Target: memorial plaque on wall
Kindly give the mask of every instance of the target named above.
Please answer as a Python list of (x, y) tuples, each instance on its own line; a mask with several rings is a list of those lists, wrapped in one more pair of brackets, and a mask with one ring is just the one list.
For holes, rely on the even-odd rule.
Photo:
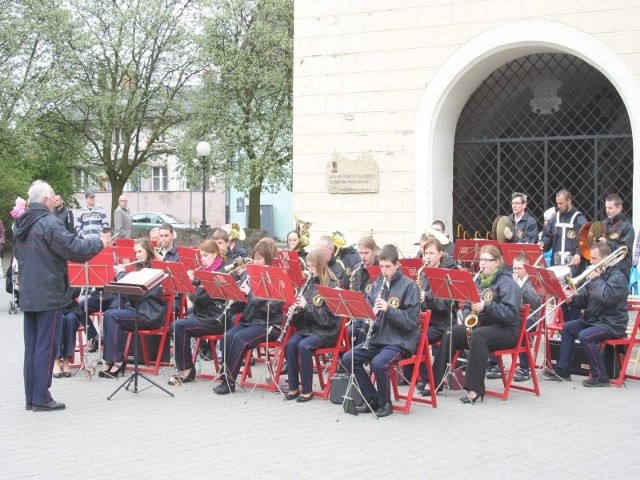
[(341, 157), (335, 152), (327, 165), (327, 185), (329, 193), (373, 193), (378, 192), (379, 186), (379, 170), (377, 162), (374, 160), (371, 154), (363, 154), (353, 159)]

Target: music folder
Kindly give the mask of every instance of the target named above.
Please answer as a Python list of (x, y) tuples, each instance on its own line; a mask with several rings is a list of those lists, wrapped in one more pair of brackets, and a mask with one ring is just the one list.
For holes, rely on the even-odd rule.
[(127, 274), (119, 280), (105, 285), (104, 290), (110, 292), (136, 296), (142, 295), (155, 287), (164, 281), (169, 275), (162, 270), (150, 268), (144, 268), (137, 271), (131, 272)]

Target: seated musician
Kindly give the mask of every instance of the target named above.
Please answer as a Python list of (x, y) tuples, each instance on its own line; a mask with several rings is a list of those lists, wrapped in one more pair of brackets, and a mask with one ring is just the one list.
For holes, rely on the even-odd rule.
[(323, 252), (329, 268), (334, 274), (338, 280), (341, 288), (347, 289), (349, 287), (348, 282), (348, 278), (344, 267), (334, 256), (336, 246), (330, 236), (326, 235), (325, 236), (321, 236), (315, 248), (320, 248)]
[[(419, 335), (419, 294), (415, 282), (403, 274), (399, 261), (397, 248), (392, 245), (385, 245), (381, 250), (379, 257), (379, 264), (381, 268), (381, 274), (369, 292), (367, 299), (377, 316), (367, 337), (371, 341), (356, 346), (343, 356), (343, 366), (354, 373), (366, 403), (355, 408), (358, 413), (374, 412), (379, 418), (393, 414), (390, 391), (389, 367), (401, 359), (415, 352)], [(377, 389), (373, 386), (370, 376), (364, 369), (365, 362), (370, 364), (371, 372), (375, 374)]]
[(76, 333), (80, 323), (80, 319), (81, 311), (76, 299), (80, 292), (80, 289), (75, 289), (73, 300), (66, 308), (61, 309), (60, 326), (56, 347), (56, 356), (53, 367), (53, 378), (71, 377), (70, 366), (70, 360), (73, 356), (75, 351), (75, 345)]
[[(512, 267), (513, 273), (513, 277), (521, 290), (521, 301), (523, 305), (528, 304), (530, 307), (530, 316), (526, 320), (528, 329), (536, 324), (539, 318), (539, 312), (535, 312), (540, 309), (541, 303), (541, 297), (535, 290), (528, 276), (524, 266), (529, 263), (526, 254), (522, 253), (514, 258)], [(522, 352), (519, 356), (519, 366), (513, 378), (514, 382), (524, 382), (531, 378), (527, 354)]]
[(285, 396), (286, 400), (297, 399), (297, 402), (306, 402), (312, 399), (313, 360), (312, 353), (318, 348), (333, 346), (337, 340), (340, 326), (340, 317), (333, 315), (321, 295), (317, 294), (316, 285), (338, 287), (338, 281), (328, 267), (322, 252), (316, 249), (307, 254), (307, 266), (310, 277), (307, 281), (305, 290), (297, 296), (296, 302), (290, 307), (288, 315), (293, 315), (291, 322), (296, 328), (296, 332), (289, 338), (285, 348), (285, 352), (288, 368), (289, 393)]
[[(188, 296), (193, 305), (189, 310), (187, 317), (177, 320), (172, 326), (174, 333), (174, 346), (176, 366), (179, 371), (178, 375), (171, 377), (168, 382), (171, 386), (194, 381), (196, 372), (192, 361), (191, 338), (211, 334), (222, 334), (225, 330), (225, 321), (222, 314), (224, 307), (224, 301), (212, 298), (194, 275), (194, 271), (190, 270), (187, 273), (196, 289), (194, 294)], [(199, 247), (202, 264), (201, 270), (207, 272), (213, 272), (222, 267), (217, 244), (214, 240), (205, 240)], [(227, 320), (232, 319), (230, 314)]]
[(178, 262), (180, 258), (177, 248), (177, 245), (173, 242), (176, 238), (176, 233), (172, 225), (168, 223), (165, 223), (160, 226), (158, 231), (159, 239), (157, 257), (162, 260), (168, 262)]
[[(281, 325), (283, 302), (255, 298), (251, 289), (245, 271), (241, 275), (241, 283), (240, 288), (247, 296), (247, 302), (235, 302), (228, 310), (233, 314), (242, 312), (240, 323), (227, 331), (222, 342), (223, 347), (224, 371), (220, 378), (220, 384), (212, 389), (217, 394), (228, 394), (235, 391), (235, 381), (240, 369), (246, 350), (254, 347), (268, 338), (272, 340), (278, 337), (278, 330), (274, 329), (267, 336), (268, 326)], [(252, 251), (253, 265), (272, 265), (274, 259), (277, 255), (277, 246), (274, 240), (270, 238), (264, 238), (257, 242)]]
[[(127, 297), (123, 294), (124, 308), (112, 309), (105, 311), (103, 323), (104, 333), (104, 358), (107, 368), (98, 374), (103, 378), (116, 378), (121, 372), (124, 376), (125, 363), (124, 353), (127, 332), (135, 330), (136, 315), (137, 311), (138, 328), (145, 329), (155, 329), (160, 327), (164, 321), (167, 305), (162, 299), (162, 285), (160, 284), (146, 292), (144, 295)], [(151, 267), (151, 262), (155, 255), (150, 240), (146, 238), (139, 238), (134, 241), (134, 249), (136, 260), (143, 262), (136, 264), (134, 268), (138, 270)], [(124, 277), (124, 269), (118, 273)]]
[(443, 337), (434, 361), (434, 379), (440, 391), (446, 367), (454, 353), (463, 349), (469, 349), (464, 386), (465, 396), (460, 398), (461, 402), (474, 404), (478, 399), (483, 400), (485, 393), (485, 367), (491, 350), (511, 348), (517, 343), (521, 321), (520, 309), (521, 301), (520, 289), (509, 273), (505, 271), (501, 252), (496, 246), (488, 245), (481, 248), (479, 256), (480, 271), (475, 283), (480, 295), (480, 302), (465, 305), (465, 313), (471, 312), (478, 317), (477, 326), (471, 330), (464, 325), (454, 325)]
[[(603, 355), (598, 345), (603, 340), (625, 337), (628, 320), (627, 296), (628, 284), (624, 262), (603, 269), (594, 269), (588, 276), (588, 282), (573, 295), (567, 290), (568, 301), (572, 307), (583, 309), (582, 316), (579, 320), (566, 321), (563, 327), (559, 352), (555, 369), (543, 371), (546, 379), (553, 380), (571, 380), (570, 369), (575, 340), (578, 339), (583, 347), (590, 368), (591, 378), (581, 381), (584, 387), (610, 387), (610, 380), (606, 370)], [(612, 253), (608, 244), (595, 242), (590, 249), (591, 265), (596, 264)]]
[[(422, 256), (424, 263), (420, 271), (418, 282), (420, 297), (420, 309), (423, 313), (431, 309), (431, 319), (427, 333), (427, 337), (430, 345), (434, 345), (439, 342), (447, 329), (456, 321), (457, 309), (457, 302), (444, 299), (436, 298), (423, 267), (451, 269), (458, 269), (456, 262), (444, 251), (444, 247), (437, 239), (430, 237), (423, 243)], [(418, 388), (424, 395), (427, 379), (426, 366), (421, 363), (421, 380)], [(410, 378), (412, 372), (410, 364), (403, 372), (406, 379)]]
[(212, 236), (212, 238), (218, 245), (221, 256), (225, 259), (225, 263), (231, 263), (237, 259), (242, 259), (248, 257), (248, 250), (237, 242), (237, 237), (238, 233), (237, 230), (231, 230), (232, 234), (223, 228), (216, 228)]
[(304, 248), (304, 247), (296, 249), (300, 240), (300, 233), (296, 230), (291, 230), (287, 235), (287, 243), (289, 250), (297, 252), (300, 259), (304, 260), (306, 257), (308, 252)]
[[(371, 288), (372, 284), (367, 267), (378, 264), (377, 254), (379, 249), (375, 241), (371, 235), (365, 235), (358, 241), (358, 251), (361, 261), (359, 265), (354, 268), (349, 278), (349, 289), (353, 291), (360, 291), (365, 297)], [(365, 320), (361, 319), (353, 319), (348, 328), (348, 335), (351, 340), (352, 345), (357, 345), (364, 342), (367, 328)]]

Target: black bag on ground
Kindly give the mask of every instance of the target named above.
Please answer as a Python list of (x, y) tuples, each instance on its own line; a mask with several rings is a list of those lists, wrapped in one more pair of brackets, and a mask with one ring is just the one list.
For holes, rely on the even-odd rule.
[[(348, 374), (335, 374), (331, 380), (330, 397), (330, 401), (335, 404), (343, 404), (345, 394), (350, 377)], [(350, 394), (348, 395), (353, 401), (355, 405), (362, 405), (363, 400), (358, 390), (357, 390), (353, 384), (350, 389)]]

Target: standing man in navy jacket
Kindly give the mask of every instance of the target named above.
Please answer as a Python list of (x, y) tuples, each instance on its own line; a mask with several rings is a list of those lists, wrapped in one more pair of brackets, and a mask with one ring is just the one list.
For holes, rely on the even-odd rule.
[(24, 381), (27, 410), (40, 411), (60, 410), (66, 408), (64, 403), (54, 401), (49, 391), (56, 350), (57, 337), (63, 311), (72, 301), (72, 290), (69, 285), (67, 261), (84, 262), (92, 258), (106, 246), (107, 241), (101, 238), (79, 239), (65, 228), (64, 223), (53, 215), (54, 205), (54, 192), (50, 185), (37, 179), (29, 188), (28, 210), (15, 221), (14, 228), (15, 256), (18, 261), (21, 296), (21, 308), (24, 313), (24, 335), (25, 343), (24, 366)]

